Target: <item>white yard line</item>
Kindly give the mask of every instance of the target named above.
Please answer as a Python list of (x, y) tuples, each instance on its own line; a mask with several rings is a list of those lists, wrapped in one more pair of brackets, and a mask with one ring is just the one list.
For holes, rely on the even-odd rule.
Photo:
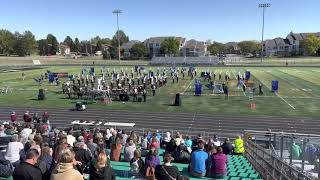
[(193, 78), (188, 85), (184, 90), (182, 93), (179, 93), (183, 95), (187, 90), (191, 84), (194, 80)]
[(190, 130), (193, 125), (195, 118), (196, 114), (195, 112), (191, 123), (189, 127), (188, 127)]
[(277, 94), (279, 93), (275, 93), (278, 97), (288, 104), (291, 108), (295, 110), (295, 107), (293, 106), (283, 98), (279, 95)]

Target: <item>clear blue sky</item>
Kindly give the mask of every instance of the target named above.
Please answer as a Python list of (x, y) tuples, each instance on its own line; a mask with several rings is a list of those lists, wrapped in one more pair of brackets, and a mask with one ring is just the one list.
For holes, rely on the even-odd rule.
[[(181, 36), (191, 39), (205, 40), (209, 39), (222, 42), (246, 40), (259, 40), (261, 36), (262, 14), (262, 9), (258, 9), (258, 3), (266, 1), (266, 0), (1, 0), (0, 19), (0, 29), (7, 29), (11, 31), (19, 31), (30, 30), (35, 34), (37, 39), (45, 38), (48, 33), (53, 33), (61, 42), (68, 34), (73, 38), (77, 37), (81, 40), (88, 39), (97, 35), (104, 37), (112, 37), (116, 30), (116, 17), (111, 13), (113, 9), (122, 9), (123, 13), (120, 17), (120, 26), (131, 39), (140, 40), (153, 36)], [(316, 32), (320, 31), (320, 0), (267, 0), (273, 6), (266, 11), (266, 23), (265, 34), (266, 38), (285, 37), (290, 31), (297, 32)]]

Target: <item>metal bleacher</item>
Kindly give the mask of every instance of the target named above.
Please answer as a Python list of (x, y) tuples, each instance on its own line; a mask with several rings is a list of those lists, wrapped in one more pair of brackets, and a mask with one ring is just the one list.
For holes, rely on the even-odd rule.
[(219, 65), (223, 63), (223, 62), (220, 58), (215, 56), (210, 57), (204, 56), (206, 57), (153, 57), (150, 64), (153, 65), (173, 65), (171, 64), (180, 65)]

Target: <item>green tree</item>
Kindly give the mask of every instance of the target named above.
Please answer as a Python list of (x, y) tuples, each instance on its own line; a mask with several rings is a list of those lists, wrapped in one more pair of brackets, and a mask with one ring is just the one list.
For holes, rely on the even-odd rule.
[(101, 44), (106, 45), (111, 45), (112, 44), (111, 39), (107, 38), (103, 38), (100, 40)]
[(144, 57), (149, 53), (149, 49), (146, 47), (145, 47), (143, 43), (137, 43), (133, 45), (130, 50), (131, 57), (135, 58), (139, 58)]
[(113, 36), (112, 41), (112, 45), (118, 47), (118, 37), (119, 35), (120, 46), (125, 43), (129, 42), (129, 37), (127, 36), (126, 35), (122, 30), (118, 30), (120, 31), (117, 31), (115, 35)]
[(252, 53), (250, 54), (255, 54), (259, 52), (261, 48), (260, 43), (259, 43), (255, 41), (240, 41), (242, 42), (238, 43), (238, 45), (240, 48), (243, 54), (247, 54)]
[(318, 50), (319, 50), (320, 46), (320, 38), (316, 37), (318, 36), (312, 35), (308, 35), (310, 36), (306, 36), (308, 37), (302, 41), (301, 44), (302, 49), (304, 49), (306, 54), (311, 55), (316, 55)]
[(47, 39), (42, 39), (37, 41), (38, 48), (38, 52), (40, 56), (44, 56), (48, 54), (48, 44)]
[(102, 49), (102, 45), (101, 40), (99, 40), (96, 45), (96, 47), (95, 51), (101, 51)]
[(96, 36), (96, 37), (90, 39), (90, 42), (93, 44), (97, 44), (100, 40), (101, 42), (101, 40), (100, 36)]
[(166, 38), (161, 44), (160, 53), (163, 54), (171, 56), (178, 55), (179, 53), (179, 48), (180, 42), (176, 39), (173, 37), (169, 37), (171, 38)]
[(70, 51), (73, 52), (75, 52), (74, 49), (75, 51), (73, 39), (69, 36), (67, 36), (64, 41), (64, 44), (68, 45), (70, 47)]
[(226, 45), (222, 43), (216, 42), (214, 42), (214, 43), (208, 46), (208, 51), (209, 51), (211, 55), (215, 55), (223, 53), (225, 53), (227, 49)]
[(37, 43), (35, 39), (35, 37), (30, 31), (26, 31), (22, 34), (18, 33), (20, 32), (15, 32), (14, 37), (15, 35), (15, 43), (14, 48), (15, 54), (16, 54), (20, 56), (24, 56), (33, 54), (37, 49)]
[(14, 52), (13, 50), (15, 42), (15, 38), (13, 34), (13, 33), (10, 32), (10, 31), (2, 29), (1, 31), (0, 29), (0, 54), (4, 54), (9, 56), (11, 54)]
[(80, 52), (81, 46), (80, 42), (78, 38), (75, 38), (74, 45), (74, 51), (78, 53)]
[(54, 35), (50, 34), (48, 34), (46, 39), (47, 41), (47, 46), (50, 45), (50, 49), (49, 47), (47, 47), (48, 51), (47, 50), (46, 54), (56, 55), (57, 51), (58, 53), (59, 44), (56, 37)]

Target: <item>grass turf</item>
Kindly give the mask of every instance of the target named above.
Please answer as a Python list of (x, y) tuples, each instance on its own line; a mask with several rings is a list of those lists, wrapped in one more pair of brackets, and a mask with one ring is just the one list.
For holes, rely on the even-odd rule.
[[(320, 68), (279, 68), (273, 68), (261, 67), (257, 68), (251, 67), (246, 68), (232, 67), (197, 67), (198, 75), (197, 79), (201, 79), (203, 86), (203, 93), (201, 97), (194, 96), (194, 81), (188, 77), (184, 80), (180, 78), (179, 83), (173, 84), (169, 76), (167, 85), (157, 90), (156, 96), (152, 97), (149, 90), (146, 103), (137, 103), (129, 102), (123, 103), (114, 101), (111, 105), (103, 105), (99, 103), (90, 104), (88, 108), (152, 111), (184, 112), (208, 113), (213, 114), (237, 116), (267, 116), (290, 117), (318, 118), (320, 114), (320, 80)], [(46, 82), (40, 87), (32, 78), (39, 78), (41, 74), (48, 70), (55, 72), (67, 72), (77, 74), (81, 71), (82, 67), (62, 66), (55, 66), (51, 67), (43, 67), (43, 69), (25, 70), (27, 78), (24, 82), (21, 78), (21, 71), (11, 72), (7, 71), (0, 73), (0, 88), (7, 86), (13, 88), (13, 93), (7, 94), (0, 94), (0, 106), (24, 106), (47, 107), (54, 107), (73, 108), (75, 100), (67, 100), (65, 95), (61, 94), (61, 86), (50, 85)], [(224, 95), (217, 95), (213, 93), (205, 87), (206, 82), (200, 78), (200, 72), (209, 70), (217, 74), (221, 72), (223, 78), (225, 72), (230, 72), (231, 80), (227, 83), (230, 91), (230, 97), (226, 101)], [(248, 94), (244, 92), (236, 87), (237, 83), (236, 76), (239, 72), (243, 74), (247, 70), (251, 71), (252, 79), (257, 87), (261, 83), (263, 86), (264, 95), (260, 96), (256, 92), (254, 96), (254, 101), (256, 104), (256, 110), (249, 109), (250, 104)], [(182, 98), (182, 107), (177, 107), (169, 106), (173, 99), (176, 93), (183, 93)], [(279, 80), (279, 89), (278, 96), (270, 92), (271, 80)], [(36, 100), (39, 87), (46, 89), (46, 100), (42, 101)], [(109, 69), (119, 71), (121, 67), (114, 66)], [(146, 70), (154, 70), (158, 67), (146, 67)], [(224, 80), (216, 80), (215, 83), (222, 83)], [(100, 72), (100, 68), (96, 67), (96, 72)], [(67, 79), (59, 79), (63, 82)], [(129, 71), (132, 66), (128, 66)], [(294, 110), (290, 105), (295, 108)]]

